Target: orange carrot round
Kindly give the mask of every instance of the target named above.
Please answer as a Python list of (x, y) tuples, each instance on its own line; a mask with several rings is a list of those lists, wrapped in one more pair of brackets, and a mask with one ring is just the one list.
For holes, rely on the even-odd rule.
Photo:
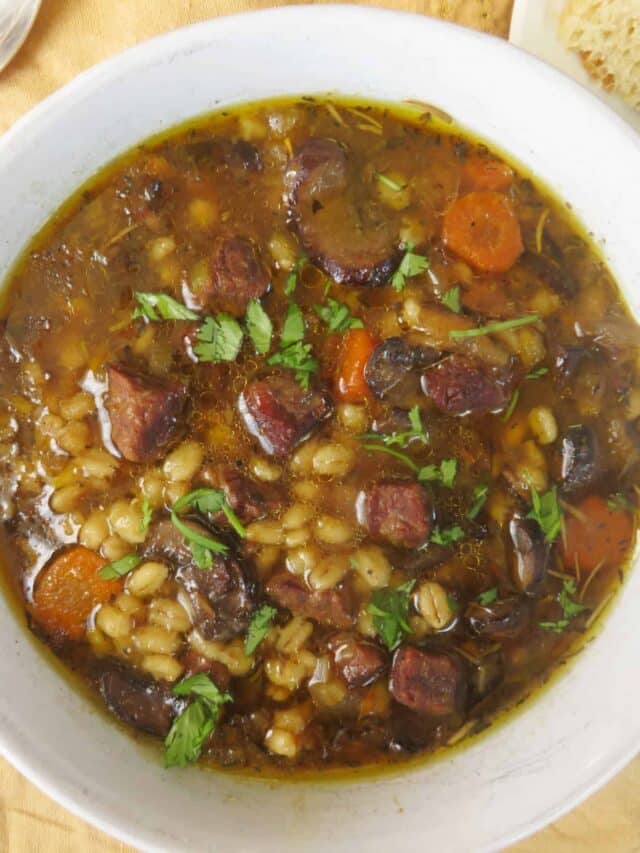
[(108, 562), (97, 553), (82, 546), (76, 546), (55, 555), (42, 570), (36, 581), (31, 612), (34, 621), (48, 634), (57, 638), (78, 641), (84, 636), (87, 620), (96, 606), (106, 603), (114, 595), (122, 591), (123, 583), (121, 579), (105, 580), (99, 576), (99, 570)]
[(362, 402), (370, 398), (371, 393), (365, 380), (364, 371), (367, 362), (371, 354), (378, 343), (378, 339), (370, 332), (363, 328), (356, 328), (348, 331), (344, 334), (338, 356), (335, 382), (337, 393), (342, 401), (354, 403)]
[(512, 169), (505, 163), (491, 157), (482, 156), (478, 154), (472, 154), (463, 162), (461, 178), (463, 187), (474, 190), (505, 191), (511, 186), (514, 174)]
[(514, 209), (508, 198), (501, 193), (490, 191), (479, 191), (470, 193), (457, 199), (444, 215), (443, 230), (443, 239), (447, 247), (476, 269), (485, 272), (505, 272), (513, 265), (523, 250), (523, 245), (519, 223)]
[(630, 546), (633, 535), (633, 522), (631, 514), (623, 510), (611, 509), (603, 498), (594, 495), (588, 497), (575, 506), (576, 515), (565, 514), (565, 528), (562, 543), (562, 554), (565, 567), (573, 572), (578, 565), (580, 573), (589, 573), (599, 565), (607, 567), (616, 567), (622, 564)]

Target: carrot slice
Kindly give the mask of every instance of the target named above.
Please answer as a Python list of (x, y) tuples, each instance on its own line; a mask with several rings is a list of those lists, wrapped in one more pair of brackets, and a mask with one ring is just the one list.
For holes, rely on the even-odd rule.
[(501, 193), (489, 191), (479, 191), (470, 193), (457, 199), (444, 215), (443, 230), (443, 239), (447, 247), (478, 270), (485, 272), (505, 272), (513, 265), (523, 250), (523, 245), (519, 223), (514, 209), (508, 198)]
[(372, 397), (364, 376), (364, 369), (371, 354), (378, 343), (378, 339), (368, 330), (361, 328), (356, 328), (348, 331), (344, 334), (338, 357), (335, 381), (337, 393), (342, 401), (354, 403), (362, 402)]
[(622, 564), (632, 541), (634, 529), (632, 514), (621, 510), (612, 510), (603, 498), (594, 495), (588, 497), (576, 506), (576, 515), (565, 515), (565, 529), (562, 544), (562, 555), (565, 567), (574, 572), (577, 564), (581, 573), (589, 573), (601, 564), (606, 567), (617, 567)]
[(60, 639), (79, 640), (84, 636), (87, 620), (96, 606), (106, 603), (112, 596), (122, 591), (124, 582), (120, 579), (105, 580), (99, 576), (99, 570), (108, 562), (97, 553), (82, 546), (76, 546), (55, 555), (43, 569), (36, 582), (31, 611), (34, 621), (48, 634)]
[(476, 154), (472, 154), (463, 162), (461, 178), (463, 187), (474, 190), (505, 191), (512, 185), (514, 173), (512, 169), (506, 164), (496, 159)]

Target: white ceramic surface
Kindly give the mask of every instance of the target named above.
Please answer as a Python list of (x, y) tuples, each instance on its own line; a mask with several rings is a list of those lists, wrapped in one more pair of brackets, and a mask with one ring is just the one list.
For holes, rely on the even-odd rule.
[[(536, 829), (577, 803), (624, 765), (640, 747), (639, 616), (640, 572), (633, 572), (602, 633), (542, 697), (487, 736), (451, 757), (393, 777), (347, 784), (267, 784), (195, 769), (169, 772), (95, 712), (42, 659), (5, 603), (0, 601), (0, 632), (4, 642), (0, 661), (0, 746), (5, 755), (27, 776), (66, 807), (122, 839), (146, 849), (266, 853), (298, 851), (480, 851), (496, 849)], [(640, 315), (640, 226), (636, 192), (640, 182), (639, 138), (620, 119), (573, 82), (505, 42), (433, 20), (359, 7), (286, 8), (204, 23), (152, 40), (86, 73), (37, 108), (0, 140), (0, 279), (24, 243), (65, 197), (112, 156), (152, 133), (217, 106), (281, 93), (338, 91), (394, 100), (416, 98), (441, 106), (463, 124), (511, 152), (564, 196), (603, 243), (607, 256), (635, 311)]]
[(509, 37), (511, 43), (532, 53), (572, 77), (618, 113), (640, 132), (640, 111), (634, 109), (616, 92), (608, 92), (588, 74), (577, 53), (566, 48), (558, 35), (558, 20), (568, 0), (514, 0)]

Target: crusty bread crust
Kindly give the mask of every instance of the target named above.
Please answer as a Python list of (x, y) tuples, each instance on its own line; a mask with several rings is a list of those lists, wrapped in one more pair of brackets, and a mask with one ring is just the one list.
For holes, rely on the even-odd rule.
[(640, 110), (640, 0), (568, 0), (559, 19), (559, 35), (566, 46), (579, 54), (586, 69), (605, 89), (617, 91), (633, 108)]

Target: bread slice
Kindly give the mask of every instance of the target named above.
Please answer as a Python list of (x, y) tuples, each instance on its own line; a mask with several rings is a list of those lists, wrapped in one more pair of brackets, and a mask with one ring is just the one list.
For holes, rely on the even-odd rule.
[(633, 108), (640, 110), (640, 0), (568, 0), (559, 18), (559, 35), (564, 44), (570, 49), (578, 53), (586, 69), (606, 90), (618, 92)]

